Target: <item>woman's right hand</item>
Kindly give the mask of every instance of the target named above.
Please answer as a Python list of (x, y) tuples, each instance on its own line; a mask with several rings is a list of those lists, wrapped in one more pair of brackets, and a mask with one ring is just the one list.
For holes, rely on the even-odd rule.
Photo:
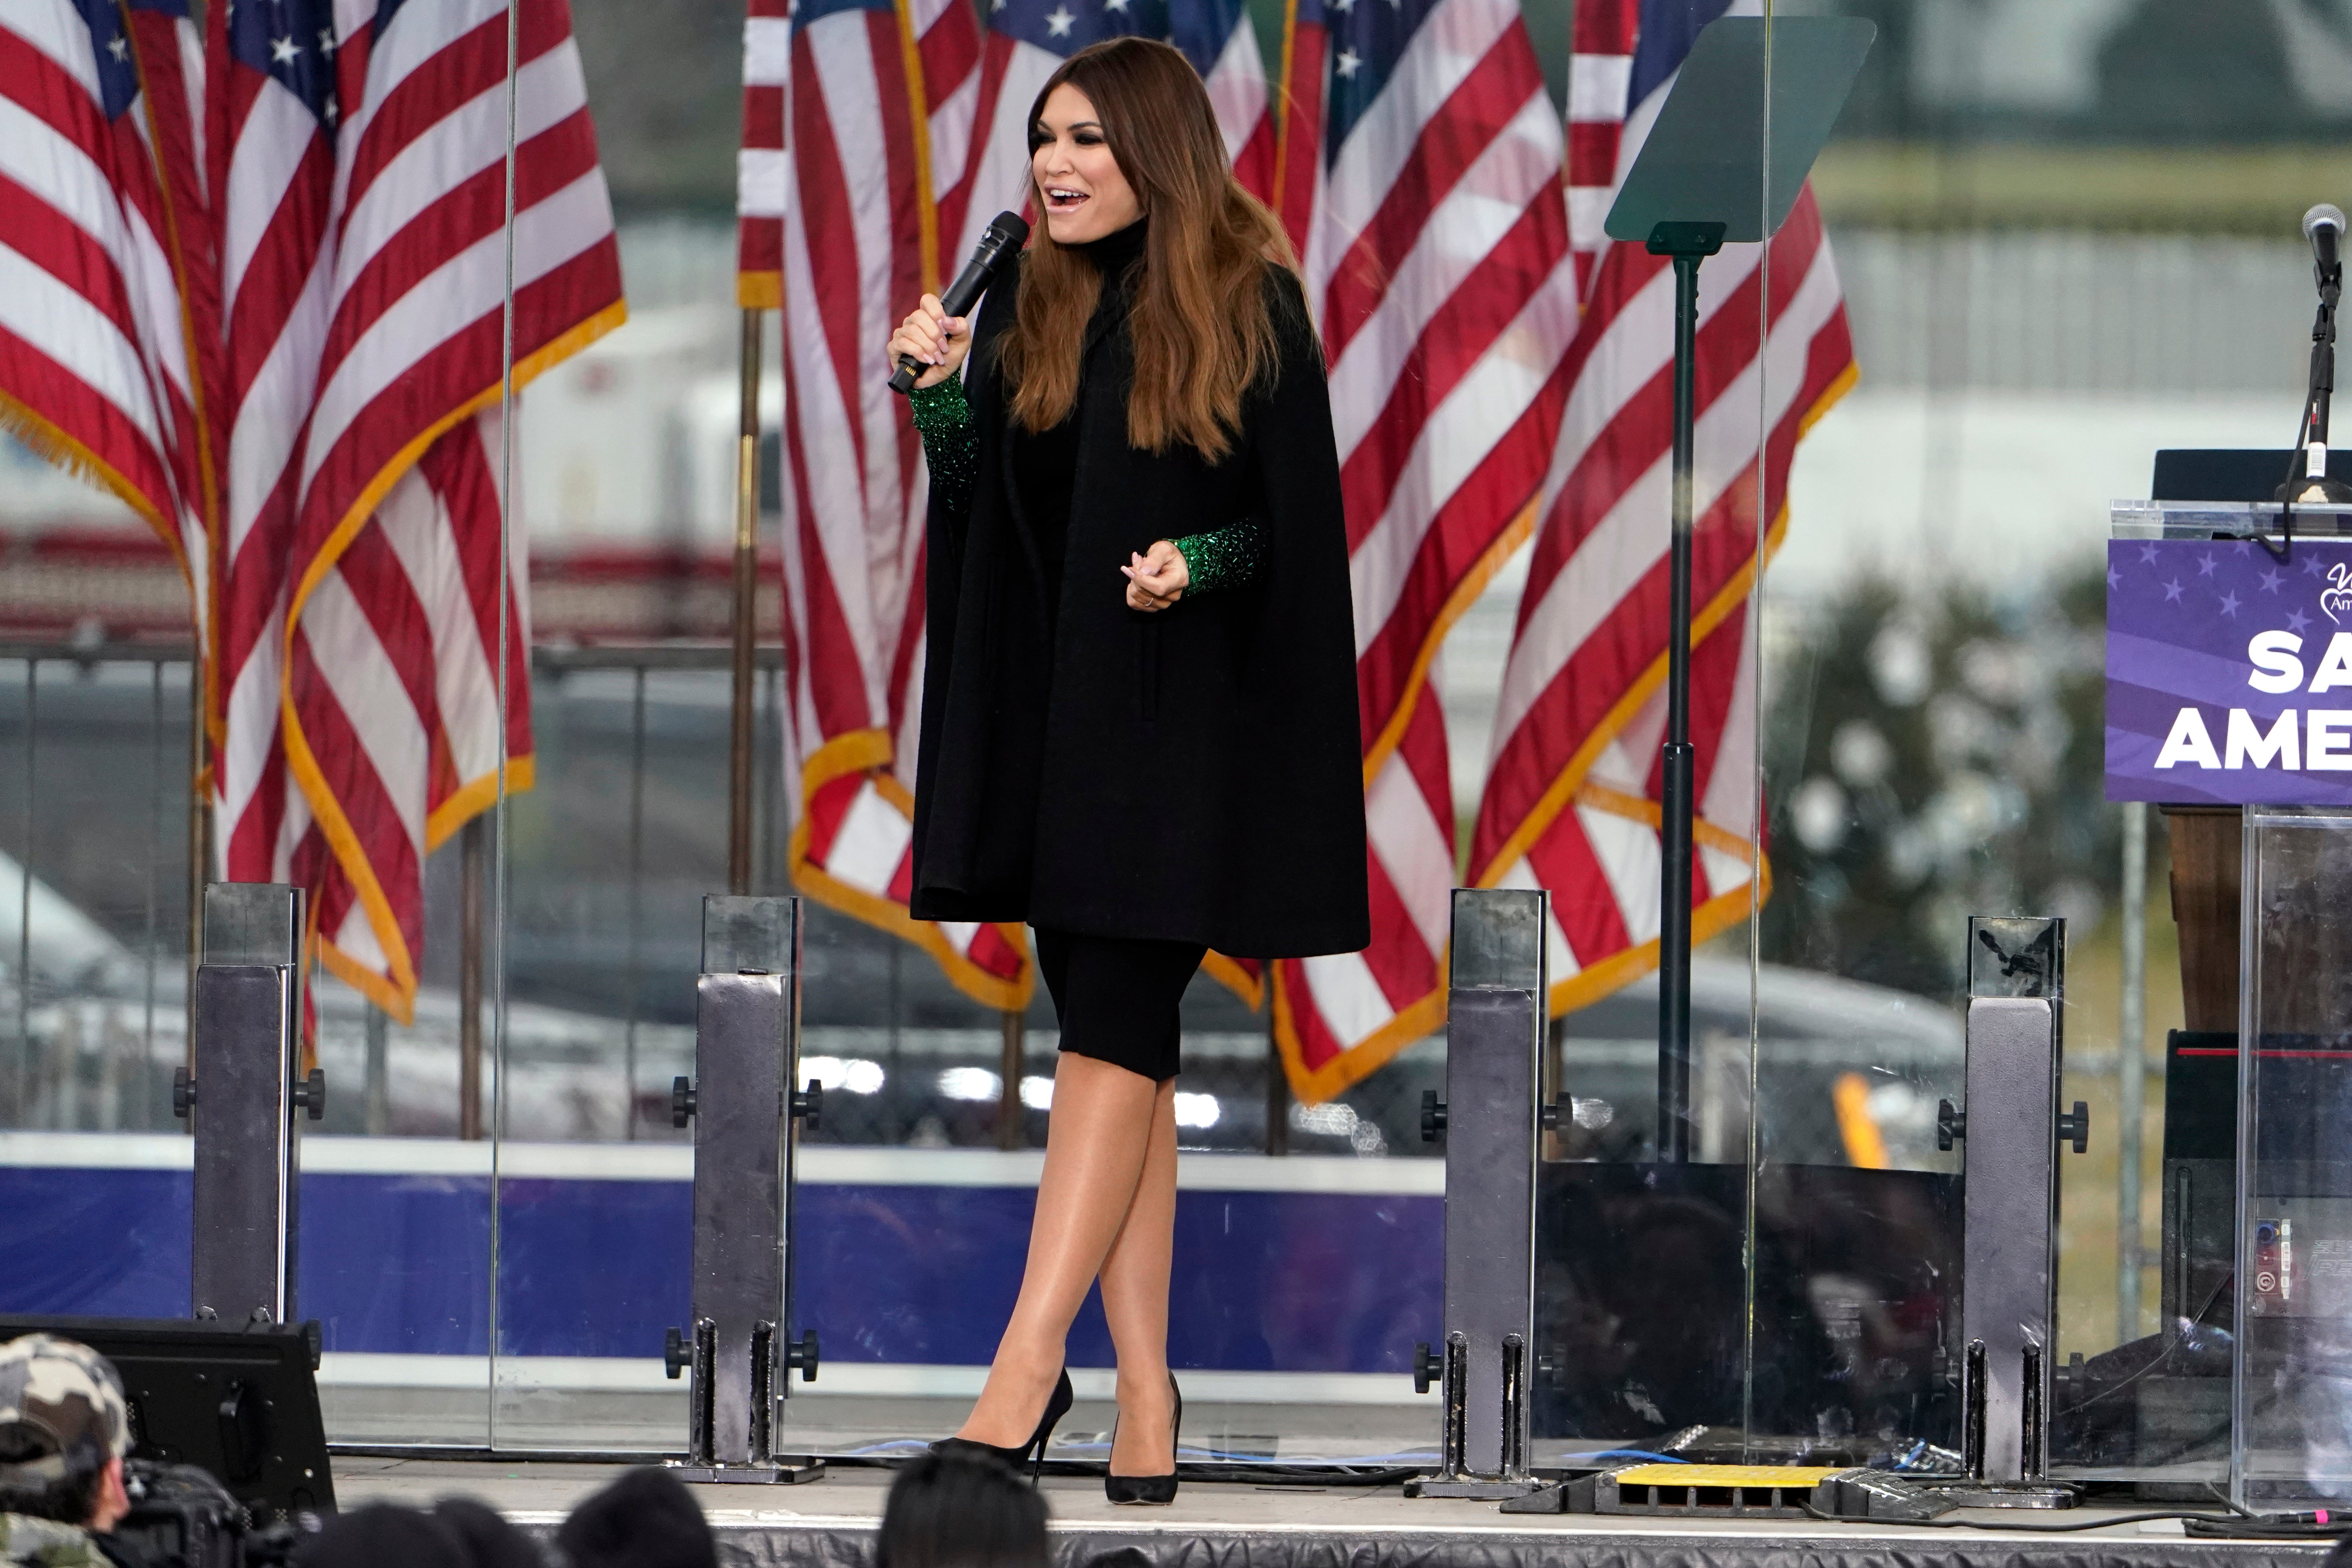
[(894, 367), (902, 354), (913, 357), (917, 363), (930, 366), (914, 384), (919, 389), (934, 385), (959, 372), (971, 345), (968, 319), (946, 317), (939, 297), (926, 292), (916, 310), (908, 314), (888, 342), (887, 356)]

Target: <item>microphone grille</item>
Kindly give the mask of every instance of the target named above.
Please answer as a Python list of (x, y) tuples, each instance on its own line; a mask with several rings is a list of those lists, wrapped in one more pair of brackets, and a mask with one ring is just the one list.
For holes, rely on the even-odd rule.
[(2308, 239), (2321, 227), (2330, 228), (2340, 234), (2347, 229), (2347, 218), (2342, 209), (2332, 204), (2323, 203), (2313, 205), (2305, 215), (2302, 221), (2302, 233)]
[[(1030, 225), (1019, 213), (1009, 210), (1000, 213), (988, 226), (990, 230), (1002, 236), (1012, 245), (1018, 246), (1025, 242), (1030, 231)], [(2337, 226), (2342, 227), (2342, 216), (2340, 213), (2336, 215)]]

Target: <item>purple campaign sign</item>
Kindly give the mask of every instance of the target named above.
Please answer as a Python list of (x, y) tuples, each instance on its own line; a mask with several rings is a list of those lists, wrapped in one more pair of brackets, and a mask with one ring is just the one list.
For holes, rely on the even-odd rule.
[(2352, 541), (2297, 539), (2284, 563), (2251, 541), (2110, 541), (2109, 544), (2105, 736), (2106, 798), (2180, 804), (2352, 805)]

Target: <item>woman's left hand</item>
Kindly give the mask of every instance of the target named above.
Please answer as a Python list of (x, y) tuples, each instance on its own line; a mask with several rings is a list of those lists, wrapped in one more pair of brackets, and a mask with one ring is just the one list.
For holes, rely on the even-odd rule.
[(1174, 605), (1190, 583), (1189, 566), (1182, 554), (1171, 541), (1156, 541), (1146, 553), (1130, 555), (1130, 564), (1120, 569), (1129, 579), (1125, 600), (1131, 609), (1153, 613)]

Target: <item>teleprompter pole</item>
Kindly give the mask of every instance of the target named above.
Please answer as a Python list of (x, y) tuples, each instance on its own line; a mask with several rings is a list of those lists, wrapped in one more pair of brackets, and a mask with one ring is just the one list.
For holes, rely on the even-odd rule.
[(1727, 226), (1719, 222), (1661, 222), (1646, 242), (1651, 254), (1671, 257), (1675, 277), (1667, 731), (1663, 752), (1660, 1002), (1657, 1159), (1680, 1163), (1691, 1158), (1693, 1120), (1690, 1089), (1690, 987), (1695, 750), (1689, 739), (1691, 590), (1694, 508), (1695, 350), (1698, 311), (1697, 276), (1702, 260), (1720, 249)]
[(732, 671), (730, 775), (729, 889), (735, 897), (751, 893), (753, 790), (752, 778), (755, 625), (759, 488), (760, 392), (763, 311), (747, 308), (741, 311), (740, 420), (732, 612)]

